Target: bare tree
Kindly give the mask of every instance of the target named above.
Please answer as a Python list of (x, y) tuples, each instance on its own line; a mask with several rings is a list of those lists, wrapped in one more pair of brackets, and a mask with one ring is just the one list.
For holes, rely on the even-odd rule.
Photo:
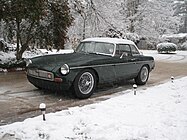
[(181, 31), (187, 33), (187, 1), (185, 0), (176, 0), (175, 3), (176, 13), (175, 14), (183, 18), (183, 24), (181, 28)]

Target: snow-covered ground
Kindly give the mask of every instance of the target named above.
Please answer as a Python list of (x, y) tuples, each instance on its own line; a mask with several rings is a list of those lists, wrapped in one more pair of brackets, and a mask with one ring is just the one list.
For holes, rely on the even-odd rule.
[(176, 51), (175, 53), (165, 54), (158, 54), (157, 50), (141, 50), (141, 53), (142, 51), (144, 55), (148, 55), (153, 56), (155, 60), (166, 62), (173, 63), (171, 62), (177, 63), (175, 62), (180, 63), (187, 63), (187, 51)]
[(56, 49), (52, 49), (51, 51), (44, 49), (39, 49), (32, 52), (28, 51), (25, 51), (23, 54), (23, 58), (26, 58), (27, 59), (39, 56), (50, 55), (57, 54), (61, 54), (72, 53), (75, 51), (72, 49), (66, 49), (57, 51)]
[(42, 121), (42, 116), (27, 119), (24, 121), (0, 127), (0, 140), (39, 140), (43, 139), (48, 140), (186, 140), (187, 138), (187, 77), (175, 80), (173, 83), (170, 81), (164, 84), (146, 89), (138, 88), (135, 96), (133, 90), (122, 91), (123, 94), (102, 102), (81, 107), (75, 107), (55, 113), (46, 114), (46, 121)]
[(0, 63), (3, 63), (1, 64), (6, 63), (8, 62), (16, 59), (15, 54), (16, 53), (12, 51), (7, 53), (0, 51)]
[[(23, 58), (31, 58), (44, 55), (58, 54), (71, 53), (75, 51), (73, 49), (61, 50), (58, 51), (54, 49), (52, 51), (48, 51), (45, 49), (40, 49), (36, 50), (30, 51), (25, 51), (23, 54)], [(15, 60), (16, 58), (15, 53), (14, 51), (10, 51), (6, 53), (7, 52), (4, 52), (0, 51), (0, 63), (6, 63), (12, 60)]]

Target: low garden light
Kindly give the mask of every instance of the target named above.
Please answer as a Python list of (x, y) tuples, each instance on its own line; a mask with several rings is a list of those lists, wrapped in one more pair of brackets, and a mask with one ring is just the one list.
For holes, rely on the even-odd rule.
[(135, 84), (133, 84), (134, 94), (135, 95), (136, 95), (137, 85)]
[(39, 107), (42, 113), (43, 117), (43, 121), (47, 120), (45, 118), (46, 107), (46, 104), (42, 103), (41, 103)]
[(171, 81), (173, 84), (174, 80), (174, 77), (172, 75), (171, 77)]

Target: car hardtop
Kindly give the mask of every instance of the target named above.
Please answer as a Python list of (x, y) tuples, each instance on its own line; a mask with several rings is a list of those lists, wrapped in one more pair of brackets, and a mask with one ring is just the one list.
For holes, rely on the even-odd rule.
[(89, 38), (85, 39), (82, 41), (80, 42), (103, 42), (107, 43), (120, 44), (131, 44), (136, 46), (134, 42), (130, 40), (124, 39), (115, 38), (103, 37), (95, 37), (93, 38)]

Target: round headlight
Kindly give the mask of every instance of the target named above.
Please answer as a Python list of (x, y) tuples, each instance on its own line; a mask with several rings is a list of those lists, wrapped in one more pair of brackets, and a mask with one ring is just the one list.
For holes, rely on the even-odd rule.
[(64, 64), (60, 69), (61, 74), (65, 75), (69, 73), (69, 66), (66, 64)]

